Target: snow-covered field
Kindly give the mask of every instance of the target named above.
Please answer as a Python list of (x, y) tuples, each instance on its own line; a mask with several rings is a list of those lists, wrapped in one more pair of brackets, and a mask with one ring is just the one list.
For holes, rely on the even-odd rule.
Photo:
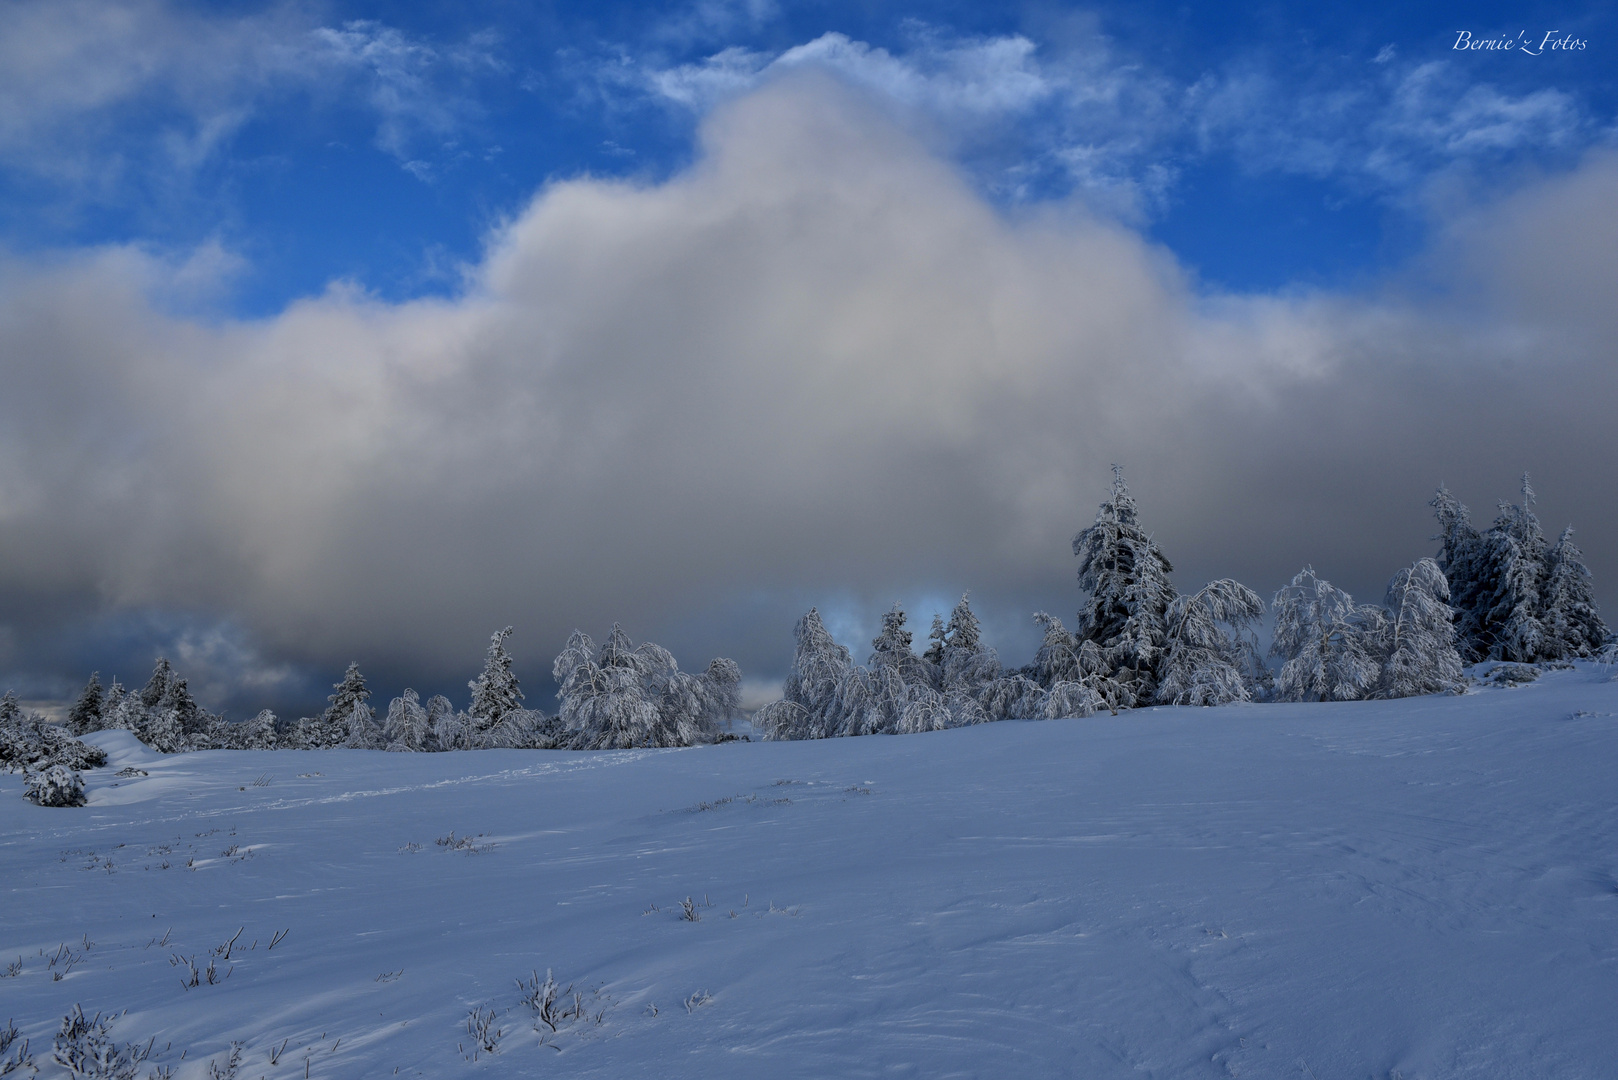
[[(154, 1047), (138, 1075), (168, 1065), (177, 1078), (222, 1075), (232, 1039), (242, 1044), (238, 1076), (895, 1077), (1612, 1077), (1618, 1069), (1618, 686), (1605, 668), (1584, 664), (1523, 687), (1391, 702), (1158, 709), (1084, 720), (997, 724), (926, 735), (599, 753), (497, 751), (418, 755), (355, 751), (152, 754), (121, 731), (89, 736), (112, 753), (83, 809), (43, 809), (23, 802), (21, 777), (0, 775), (0, 1024), (12, 1017), (47, 1076), (53, 1037), (73, 1005), (113, 1015), (112, 1038)], [(539, 1033), (517, 981), (549, 970), (580, 993), (583, 1012)], [(489, 1053), (467, 1029), (473, 1009), (493, 1009)]]

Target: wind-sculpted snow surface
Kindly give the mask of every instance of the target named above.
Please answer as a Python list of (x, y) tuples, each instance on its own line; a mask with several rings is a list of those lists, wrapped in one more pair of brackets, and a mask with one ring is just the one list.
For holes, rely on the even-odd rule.
[(122, 730), (89, 735), (110, 760), (87, 774), (89, 806), (65, 811), (26, 804), (20, 776), (0, 774), (0, 1060), (27, 1053), (44, 1076), (67, 1075), (52, 1059), (90, 1045), (186, 1080), (218, 1074), (263, 1077), (736, 1077), (1609, 1077), (1618, 1054), (1618, 685), (1608, 668), (1584, 662), (1522, 685), (1407, 700), (1144, 709), (1083, 719), (986, 724), (921, 735), (585, 753), (493, 750), (455, 754), (389, 754), (352, 750), (156, 754)]

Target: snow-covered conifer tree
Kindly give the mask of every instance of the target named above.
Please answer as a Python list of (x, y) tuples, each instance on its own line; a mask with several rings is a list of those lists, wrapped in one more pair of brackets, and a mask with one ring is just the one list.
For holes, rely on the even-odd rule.
[(1173, 568), (1148, 534), (1139, 527), (1137, 507), (1128, 491), (1120, 467), (1114, 466), (1115, 477), (1109, 498), (1102, 503), (1094, 523), (1073, 538), (1073, 552), (1079, 559), (1079, 584), (1089, 595), (1080, 619), (1079, 638), (1097, 643), (1108, 667), (1103, 674), (1126, 686), (1134, 698), (1148, 701), (1155, 691), (1157, 668), (1166, 636), (1166, 612), (1176, 593), (1168, 577)]
[(1482, 619), (1484, 598), (1489, 588), (1484, 537), (1471, 523), (1469, 510), (1442, 484), (1429, 504), (1433, 507), (1441, 529), (1438, 539), (1441, 543), (1437, 564), (1449, 583), (1451, 607), (1456, 611), (1457, 648), (1465, 660), (1474, 662), (1484, 658), (1488, 651)]
[(767, 739), (788, 740), (831, 737), (841, 733), (842, 714), (855, 683), (863, 687), (848, 649), (835, 641), (825, 627), (816, 609), (812, 608), (798, 622), (794, 631), (795, 647), (793, 664), (783, 688), (783, 699), (766, 706), (755, 714), (753, 721)]
[(1539, 522), (1532, 509), (1535, 495), (1526, 473), (1522, 482), (1522, 504), (1499, 503), (1500, 514), (1484, 539), (1485, 590), (1479, 607), (1482, 639), (1487, 643), (1487, 658), (1529, 663), (1545, 658), (1544, 630), (1539, 618), (1542, 608), (1542, 588), (1545, 583), (1547, 545)]
[(1388, 613), (1384, 631), (1383, 660), (1380, 678), (1373, 697), (1394, 698), (1446, 692), (1462, 687), (1462, 661), (1456, 649), (1453, 610), (1448, 606), (1449, 588), (1441, 570), (1433, 559), (1424, 558), (1395, 574), (1388, 587), (1385, 603)]
[(1381, 670), (1379, 642), (1384, 616), (1379, 608), (1355, 605), (1351, 596), (1318, 576), (1307, 566), (1272, 600), (1277, 624), (1271, 654), (1285, 661), (1276, 684), (1276, 698), (1286, 701), (1353, 700), (1365, 697), (1375, 686)]
[(74, 735), (79, 736), (101, 729), (104, 693), (99, 680), (99, 672), (93, 672), (70, 711), (67, 721), (67, 727)]
[(453, 751), (467, 748), (466, 741), (467, 728), (464, 714), (458, 713), (449, 699), (442, 695), (435, 695), (427, 701), (427, 724), (431, 733), (430, 748), (440, 751)]
[(1045, 612), (1036, 612), (1033, 618), (1044, 630), (1041, 644), (1027, 673), (1046, 690), (1060, 681), (1078, 681), (1082, 676), (1078, 656), (1081, 640), (1067, 629), (1060, 618)]
[(1264, 603), (1256, 593), (1232, 579), (1222, 579), (1209, 583), (1193, 595), (1176, 597), (1167, 610), (1167, 631), (1156, 701), (1167, 704), (1202, 706), (1252, 700), (1252, 674), (1256, 652), (1250, 628), (1264, 613)]
[(609, 749), (660, 745), (660, 716), (656, 701), (648, 698), (639, 659), (627, 634), (615, 623), (607, 639), (598, 649), (588, 635), (575, 630), (554, 663), (553, 675), (561, 685), (561, 723), (571, 736), (576, 749)]
[(1542, 623), (1547, 655), (1558, 659), (1591, 657), (1601, 649), (1608, 636), (1608, 629), (1600, 617), (1595, 603), (1590, 572), (1583, 561), (1583, 553), (1572, 540), (1573, 527), (1569, 525), (1563, 531), (1548, 556)]
[(902, 717), (911, 700), (913, 690), (931, 689), (924, 664), (911, 650), (912, 634), (905, 628), (906, 614), (900, 604), (896, 603), (882, 616), (880, 631), (872, 643), (872, 652), (867, 662), (866, 684), (868, 688), (867, 707), (861, 714), (845, 712), (844, 734), (852, 735), (896, 733), (903, 730)]
[(701, 676), (701, 720), (699, 726), (705, 731), (716, 734), (741, 714), (740, 689), (742, 673), (736, 661), (726, 658), (714, 658)]
[(13, 725), (19, 723), (23, 719), (21, 707), (14, 690), (8, 690), (3, 697), (0, 697), (0, 724), (8, 724)]
[(431, 733), (431, 727), (427, 711), (420, 703), (416, 690), (407, 688), (403, 694), (390, 702), (383, 730), (383, 738), (388, 750), (418, 752), (424, 750)]
[(929, 644), (921, 658), (926, 670), (928, 678), (935, 688), (942, 688), (944, 651), (947, 628), (942, 615), (935, 612), (929, 634)]
[(483, 672), (468, 684), (473, 694), (468, 712), (480, 733), (493, 729), (506, 713), (522, 708), (524, 695), (512, 670), (512, 660), (504, 647), (504, 641), (514, 630), (508, 626), (492, 635)]
[(280, 744), (277, 728), (277, 719), (272, 710), (263, 709), (255, 717), (240, 724), (236, 737), (237, 748), (244, 750), (276, 750)]
[(164, 694), (155, 707), (156, 712), (172, 712), (184, 738), (188, 741), (204, 734), (208, 729), (211, 718), (197, 703), (189, 692), (186, 680), (171, 671)]
[(153, 672), (145, 686), (139, 693), (141, 704), (148, 709), (156, 708), (168, 690), (169, 682), (173, 674), (171, 666), (166, 658), (158, 657)]
[(345, 718), (343, 747), (350, 749), (380, 749), (384, 747), (381, 727), (375, 722), (373, 710), (362, 701), (356, 701)]
[(982, 696), (981, 704), (987, 718), (993, 721), (1016, 719), (1032, 719), (1042, 717), (1046, 703), (1046, 690), (1037, 682), (1020, 671), (1004, 674), (988, 686)]
[(132, 690), (126, 690), (115, 680), (107, 693), (102, 717), (103, 729), (118, 729), (138, 732), (144, 724), (145, 708), (138, 693)]
[(334, 685), (334, 693), (327, 698), (330, 703), (323, 717), (346, 728), (347, 718), (357, 703), (370, 710), (368, 703), (370, 693), (357, 663), (351, 661), (345, 671), (343, 678)]
[(143, 723), (135, 732), (136, 736), (149, 747), (161, 753), (179, 753), (187, 749), (185, 727), (181, 717), (175, 708), (162, 706), (145, 711), (143, 718)]
[(947, 693), (963, 693), (980, 700), (993, 682), (1001, 676), (1002, 670), (996, 651), (982, 643), (980, 621), (970, 607), (968, 595), (964, 593), (952, 612), (945, 628), (944, 645), (942, 650), (940, 687)]

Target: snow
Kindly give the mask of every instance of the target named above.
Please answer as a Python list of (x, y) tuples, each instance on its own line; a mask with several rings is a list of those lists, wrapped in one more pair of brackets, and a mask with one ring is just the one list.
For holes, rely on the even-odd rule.
[[(1584, 662), (1521, 687), (1393, 701), (1150, 709), (1080, 720), (998, 723), (920, 735), (593, 753), (510, 751), (410, 754), (342, 750), (152, 754), (123, 731), (91, 734), (110, 764), (87, 775), (89, 807), (51, 810), (24, 802), (21, 777), (0, 775), (0, 1021), (13, 1017), (47, 1076), (52, 1038), (73, 1004), (111, 1015), (116, 1040), (156, 1044), (149, 1064), (201, 1079), (241, 1041), (245, 1077), (497, 1076), (634, 1077), (1606, 1077), (1618, 1052), (1618, 682)], [(587, 1018), (564, 1019), (543, 1046), (517, 981), (547, 972), (582, 991)], [(475, 1007), (496, 1010), (497, 1051), (476, 1051), (466, 1021)], [(214, 960), (222, 981), (187, 988), (170, 957)], [(243, 927), (228, 960), (209, 956)]]

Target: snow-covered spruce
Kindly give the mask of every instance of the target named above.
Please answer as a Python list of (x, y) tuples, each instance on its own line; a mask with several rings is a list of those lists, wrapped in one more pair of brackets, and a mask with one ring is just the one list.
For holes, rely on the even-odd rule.
[(1573, 542), (1571, 525), (1563, 531), (1555, 547), (1548, 545), (1534, 510), (1535, 494), (1529, 476), (1523, 475), (1520, 504), (1500, 503), (1496, 521), (1482, 533), (1471, 524), (1469, 510), (1442, 486), (1431, 502), (1441, 527), (1438, 563), (1450, 584), (1450, 602), (1457, 614), (1458, 649), (1464, 661), (1503, 660), (1524, 663), (1589, 657), (1599, 650), (1609, 634), (1597, 611), (1582, 554)]
[(1137, 507), (1126, 486), (1120, 466), (1114, 466), (1114, 480), (1109, 497), (1101, 504), (1094, 523), (1073, 537), (1073, 552), (1080, 559), (1078, 583), (1088, 594), (1078, 630), (1081, 640), (1096, 642), (1107, 665), (1103, 674), (1128, 688), (1134, 703), (1151, 701), (1156, 691), (1157, 668), (1167, 637), (1167, 613), (1177, 593), (1168, 578), (1173, 566), (1139, 524)]
[(8, 692), (0, 701), (0, 771), (25, 773), (47, 770), (54, 766), (62, 766), (71, 771), (98, 767), (107, 761), (105, 752), (75, 738), (60, 726), (49, 722), (42, 716), (35, 714), (24, 717), (14, 692)]
[(80, 774), (61, 765), (52, 765), (40, 772), (28, 774), (24, 798), (43, 807), (78, 807), (86, 804), (85, 784)]
[(618, 624), (614, 624), (606, 640), (598, 647), (585, 633), (575, 630), (553, 665), (553, 675), (561, 687), (559, 745), (577, 749), (686, 746), (717, 740), (723, 724), (736, 714), (740, 671), (733, 661), (716, 659), (701, 676), (680, 671), (673, 655), (650, 641), (637, 647)]
[[(855, 666), (847, 648), (834, 641), (814, 608), (796, 624), (794, 661), (780, 699), (756, 712), (752, 723), (770, 740), (796, 740), (858, 735), (919, 733), (1012, 718), (1084, 717), (1109, 706), (1096, 688), (1097, 678), (1087, 679), (1074, 667), (1071, 682), (1057, 676), (1045, 687), (1023, 672), (1004, 673), (994, 652), (982, 643), (975, 618), (964, 595), (947, 624), (936, 618), (931, 648), (920, 658), (913, 653), (902, 607), (897, 604), (885, 614), (867, 666)], [(1090, 644), (1090, 655), (1099, 659), (1099, 650)]]

